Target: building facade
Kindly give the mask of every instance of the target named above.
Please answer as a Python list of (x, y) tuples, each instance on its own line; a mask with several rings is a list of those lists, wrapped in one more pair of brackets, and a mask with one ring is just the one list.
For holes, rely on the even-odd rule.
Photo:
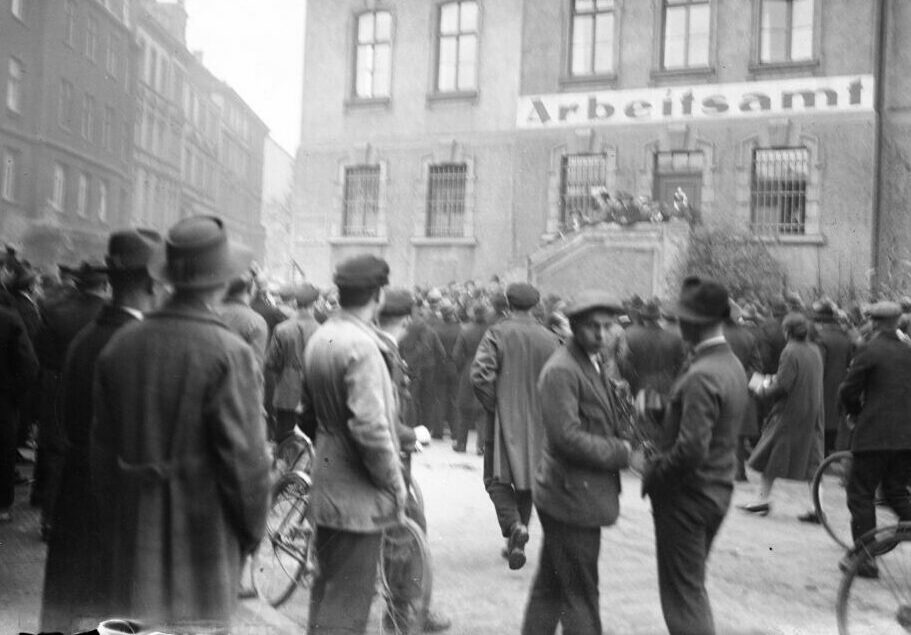
[(101, 254), (111, 228), (128, 222), (131, 193), (133, 56), (127, 10), (123, 0), (9, 0), (0, 5), (0, 86), (3, 90), (3, 108), (0, 117), (0, 147), (3, 168), (0, 177), (0, 233), (5, 241), (25, 247), (33, 259), (47, 266), (85, 254)]
[(281, 282), (288, 282), (297, 278), (300, 272), (295, 273), (295, 264), (293, 260), (295, 225), (295, 217), (293, 205), (294, 158), (270, 137), (267, 137), (264, 148), (262, 202), (262, 223), (265, 229), (265, 251), (262, 264), (269, 279)]
[[(760, 236), (784, 266), (789, 287), (827, 291), (868, 287), (874, 267), (883, 268), (882, 236), (892, 235), (905, 197), (877, 184), (893, 160), (880, 144), (884, 107), (900, 114), (908, 98), (897, 41), (911, 30), (908, 8), (893, 0), (504, 0), (349, 0), (335, 3), (308, 2), (301, 143), (295, 182), (301, 217), (296, 255), (306, 267), (327, 279), (333, 263), (354, 251), (372, 250), (388, 258), (400, 283), (434, 284), (534, 268), (543, 255), (571, 270), (574, 264), (556, 253), (585, 219), (597, 212), (599, 193), (623, 192), (672, 206), (683, 197), (706, 224)], [(654, 271), (665, 232), (644, 253), (633, 239), (629, 254), (645, 254), (635, 266)], [(576, 280), (595, 285), (607, 274), (594, 261), (581, 263)], [(661, 292), (657, 276), (648, 274), (639, 293)], [(892, 157), (909, 147), (899, 132), (888, 136), (899, 144)]]

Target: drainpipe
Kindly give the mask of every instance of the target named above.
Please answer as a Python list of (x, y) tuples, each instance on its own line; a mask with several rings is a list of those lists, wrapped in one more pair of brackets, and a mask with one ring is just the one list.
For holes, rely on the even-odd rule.
[(876, 36), (874, 68), (875, 80), (874, 114), (875, 118), (874, 143), (874, 178), (872, 232), (872, 254), (873, 276), (872, 283), (873, 289), (877, 288), (882, 280), (880, 268), (881, 263), (879, 238), (882, 212), (882, 197), (881, 193), (883, 166), (883, 119), (885, 84), (885, 66), (887, 37), (886, 26), (886, 16), (888, 0), (878, 0), (876, 7)]

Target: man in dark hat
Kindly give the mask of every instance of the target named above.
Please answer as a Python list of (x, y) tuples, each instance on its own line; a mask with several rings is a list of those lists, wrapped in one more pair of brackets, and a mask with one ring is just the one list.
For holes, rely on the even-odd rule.
[[(295, 287), (286, 295), (295, 312), (293, 317), (277, 325), (271, 339), (265, 361), (265, 371), (275, 377), (275, 387), (272, 405), (275, 411), (275, 424), (273, 435), (275, 442), (279, 443), (289, 435), (300, 422), (301, 392), (303, 382), (304, 352), (306, 345), (319, 326), (313, 315), (313, 305), (319, 297), (319, 289), (307, 282)], [(302, 430), (311, 440), (315, 440), (315, 429), (308, 427)]]
[(63, 368), (60, 385), (61, 392), (62, 430), (66, 444), (52, 524), (54, 529), (50, 537), (45, 572), (41, 620), (41, 631), (75, 632), (92, 628), (109, 614), (105, 602), (106, 584), (111, 564), (103, 529), (108, 526), (103, 503), (92, 489), (89, 474), (89, 440), (94, 411), (92, 400), (92, 383), (96, 361), (103, 348), (121, 327), (143, 320), (143, 314), (154, 307), (157, 288), (148, 271), (149, 262), (161, 245), (161, 235), (151, 230), (140, 229), (116, 232), (109, 236), (106, 273), (112, 292), (112, 300), (102, 308), (98, 316), (77, 334), (69, 348)]
[[(902, 521), (911, 521), (911, 500), (907, 487), (911, 479), (911, 427), (907, 424), (911, 408), (911, 347), (899, 340), (896, 330), (901, 313), (900, 305), (890, 302), (878, 302), (869, 311), (875, 334), (855, 355), (839, 391), (840, 400), (847, 413), (857, 417), (850, 445), (853, 461), (847, 487), (848, 507), (851, 513), (852, 538), (856, 540), (876, 527), (875, 504), (879, 488), (882, 497)], [(874, 578), (879, 574), (873, 558), (861, 564), (859, 576)], [(844, 560), (840, 565), (844, 571)]]
[(249, 268), (251, 253), (230, 242), (221, 218), (198, 215), (181, 220), (168, 231), (163, 257), (153, 261), (152, 275), (175, 289), (162, 308), (120, 329), (96, 361), (93, 404), (95, 419), (90, 439), (91, 479), (106, 507), (106, 526), (116, 528), (108, 538), (111, 550), (110, 615), (129, 616), (151, 630), (194, 633), (201, 628), (229, 630), (236, 605), (243, 556), (252, 552), (263, 536), (269, 501), (270, 467), (262, 409), (262, 378), (252, 348), (225, 325), (214, 309), (228, 284)]
[(457, 443), (456, 438), (457, 429), (455, 396), (458, 385), (458, 374), (453, 357), (455, 344), (461, 329), (456, 312), (456, 307), (450, 299), (444, 298), (438, 304), (439, 317), (435, 317), (428, 322), (439, 339), (443, 349), (443, 355), (439, 358), (434, 374), (435, 415), (432, 419), (430, 427), (432, 438), (443, 439), (445, 429), (448, 425), (455, 450)]
[(333, 280), (338, 287), (340, 310), (330, 317), (311, 338), (305, 353), (304, 378), (304, 414), (316, 419), (317, 439), (311, 495), (311, 521), (316, 526), (315, 547), (319, 567), (311, 588), (308, 633), (364, 633), (374, 592), (383, 529), (404, 521), (406, 495), (396, 431), (397, 412), (395, 389), (382, 353), (383, 343), (372, 324), (388, 283), (388, 263), (370, 254), (347, 259), (338, 265)]
[(413, 319), (408, 322), (405, 333), (399, 343), (399, 350), (409, 369), (413, 412), (409, 416), (413, 421), (413, 425), (423, 425), (429, 428), (433, 427), (436, 414), (435, 376), (436, 370), (443, 362), (446, 356), (442, 342), (428, 320), (422, 314), (416, 302), (413, 311)]
[(253, 296), (254, 284), (254, 279), (251, 272), (245, 272), (241, 275), (229, 282), (219, 313), (225, 324), (251, 346), (262, 369), (269, 337), (269, 330), (265, 319), (249, 306)]
[(747, 383), (742, 366), (723, 337), (722, 323), (729, 310), (728, 293), (718, 282), (689, 276), (684, 281), (675, 310), (684, 340), (694, 347), (691, 365), (672, 387), (662, 427), (666, 434), (657, 453), (646, 461), (640, 451), (634, 454), (632, 465), (643, 472), (643, 493), (651, 496), (656, 538), (659, 589), (665, 621), (670, 633), (714, 633), (714, 624), (705, 584), (706, 562), (714, 538), (730, 506), (736, 466), (735, 451), (738, 432), (747, 400)]
[(539, 462), (544, 434), (537, 380), (545, 363), (559, 345), (557, 337), (533, 317), (530, 312), (540, 299), (538, 290), (528, 283), (513, 283), (508, 286), (506, 294), (511, 315), (488, 329), (477, 350), (470, 373), (475, 393), (488, 415), (488, 427), (484, 453), (484, 484), (495, 508), (502, 535), (507, 539), (506, 555), (510, 569), (520, 569), (526, 562), (524, 547), (528, 540), (528, 527), (532, 505), (531, 490), (534, 472)]
[(623, 308), (619, 301), (603, 292), (589, 291), (581, 294), (565, 311), (570, 320), (572, 336), (545, 364), (537, 385), (540, 394), (545, 435), (541, 457), (533, 487), (533, 499), (544, 534), (539, 565), (526, 607), (522, 633), (553, 634), (559, 622), (566, 633), (601, 633), (598, 582), (598, 562), (601, 540), (601, 527), (614, 524), (619, 514), (620, 470), (628, 465), (631, 446), (617, 436), (620, 399), (604, 365), (602, 350), (610, 335), (610, 330)]
[(837, 322), (833, 302), (825, 300), (821, 300), (813, 303), (812, 308), (815, 325), (816, 341), (822, 355), (823, 363), (823, 391), (824, 435), (824, 454), (828, 455), (837, 449), (847, 449), (849, 434), (845, 422), (844, 411), (838, 399), (838, 390), (846, 375), (851, 359), (854, 347), (849, 337)]
[(685, 355), (682, 339), (673, 332), (662, 329), (657, 323), (660, 316), (658, 302), (651, 300), (642, 304), (638, 310), (638, 320), (626, 329), (619, 351), (618, 365), (621, 376), (629, 383), (633, 396), (641, 390), (652, 390), (665, 398), (682, 366)]

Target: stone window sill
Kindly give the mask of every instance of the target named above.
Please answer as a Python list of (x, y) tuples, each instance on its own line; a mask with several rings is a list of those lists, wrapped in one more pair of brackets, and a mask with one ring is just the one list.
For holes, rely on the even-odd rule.
[(345, 110), (370, 109), (377, 109), (388, 108), (391, 103), (391, 97), (367, 98), (361, 98), (354, 97), (347, 99), (344, 103)]
[(333, 236), (328, 239), (329, 245), (348, 246), (383, 246), (389, 243), (388, 237), (380, 236), (373, 237), (369, 236)]
[(466, 90), (464, 91), (454, 91), (429, 93), (426, 97), (428, 105), (438, 104), (466, 102), (474, 104), (479, 100), (479, 92), (476, 90)]
[(598, 74), (577, 76), (565, 75), (559, 79), (560, 90), (571, 90), (581, 88), (614, 88), (617, 82), (617, 73), (608, 73), (606, 74)]
[(819, 58), (810, 60), (793, 61), (777, 62), (751, 62), (749, 66), (749, 72), (754, 75), (778, 74), (791, 72), (794, 73), (816, 71), (820, 66)]
[(715, 78), (715, 67), (684, 67), (686, 68), (662, 69), (653, 69), (650, 74), (652, 83), (658, 84), (675, 80), (680, 81), (691, 81), (695, 80), (704, 81), (709, 81)]
[(793, 245), (799, 246), (804, 245), (826, 245), (825, 237), (821, 234), (806, 234), (792, 235), (764, 236), (759, 236), (760, 240), (770, 245), (792, 246)]
[(410, 241), (413, 246), (425, 246), (429, 247), (444, 246), (458, 246), (473, 247), (477, 245), (477, 240), (473, 237), (412, 237)]

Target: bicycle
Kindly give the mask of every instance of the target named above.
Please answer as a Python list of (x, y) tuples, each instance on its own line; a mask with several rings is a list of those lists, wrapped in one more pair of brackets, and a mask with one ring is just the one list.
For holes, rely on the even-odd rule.
[(274, 452), (273, 465), (273, 470), (279, 477), (291, 471), (296, 471), (306, 474), (311, 473), (315, 453), (313, 444), (310, 438), (295, 427), (292, 432), (278, 444)]
[(859, 633), (875, 633), (879, 635), (887, 635), (891, 633), (911, 633), (911, 522), (903, 522), (872, 530), (859, 539), (849, 552), (838, 594), (836, 610), (839, 635), (855, 635)]

